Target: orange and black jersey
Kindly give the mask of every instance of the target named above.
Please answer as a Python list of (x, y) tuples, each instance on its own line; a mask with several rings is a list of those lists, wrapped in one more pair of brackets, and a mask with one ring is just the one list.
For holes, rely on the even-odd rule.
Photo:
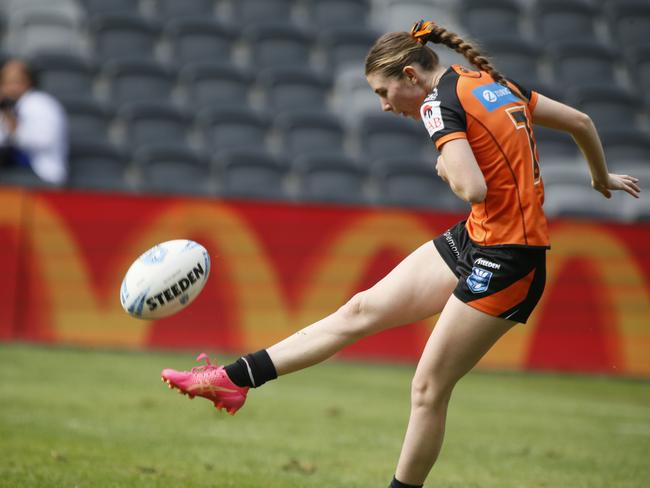
[[(542, 207), (544, 196), (543, 182), (540, 175), (536, 145), (532, 130), (531, 115), (537, 101), (537, 93), (527, 90), (512, 82), (508, 82), (508, 87), (499, 84), (486, 72), (469, 70), (455, 64), (443, 74), (436, 89), (426, 98), (421, 107), (422, 120), (437, 148), (441, 149), (446, 142), (465, 137), (471, 147), (487, 185), (487, 194), (484, 201), (473, 205), (466, 226), (471, 240), (481, 246), (510, 246), (549, 247), (548, 226)], [(522, 94), (526, 101), (514, 94)]]

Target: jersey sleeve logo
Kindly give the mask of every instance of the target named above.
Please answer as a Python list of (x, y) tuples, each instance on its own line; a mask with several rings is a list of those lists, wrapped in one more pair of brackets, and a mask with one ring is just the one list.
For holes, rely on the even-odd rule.
[(441, 112), (440, 106), (440, 102), (425, 102), (421, 107), (421, 118), (431, 138), (436, 133), (444, 128), (444, 123)]
[(504, 105), (511, 103), (521, 101), (510, 90), (509, 88), (497, 83), (491, 83), (491, 84), (479, 86), (472, 91), (472, 95), (490, 112)]

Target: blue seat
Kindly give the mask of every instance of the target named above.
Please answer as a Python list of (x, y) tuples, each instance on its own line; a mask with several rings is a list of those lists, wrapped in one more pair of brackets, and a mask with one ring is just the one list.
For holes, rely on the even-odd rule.
[(345, 133), (344, 128), (338, 118), (332, 114), (311, 110), (303, 110), (303, 111), (285, 114), (276, 119), (284, 152), (288, 157), (293, 158), (301, 155), (318, 154), (343, 154)]
[(99, 140), (108, 139), (113, 113), (108, 107), (95, 99), (88, 96), (72, 97), (73, 96), (65, 97), (60, 100), (67, 115), (68, 135), (71, 141), (87, 139)]
[(332, 80), (326, 75), (322, 74), (303, 66), (285, 67), (269, 68), (261, 72), (258, 78), (259, 85), (265, 96), (265, 108), (275, 113), (308, 109), (326, 111), (329, 93), (332, 87)]
[(236, 20), (238, 24), (243, 25), (251, 24), (260, 25), (267, 22), (275, 23), (276, 22), (291, 22), (295, 0), (238, 0), (231, 2), (232, 18)]
[(295, 25), (287, 23), (269, 23), (251, 25), (243, 31), (242, 39), (249, 45), (251, 57), (250, 62), (257, 69), (274, 68), (288, 66), (300, 66), (305, 67), (310, 65), (312, 38), (304, 31)]
[(41, 52), (31, 58), (30, 63), (38, 75), (40, 88), (58, 98), (69, 96), (92, 96), (95, 77), (97, 73), (97, 67), (90, 61), (80, 56), (63, 52)]
[(244, 149), (253, 147), (264, 147), (270, 126), (268, 118), (246, 107), (225, 107), (221, 108), (209, 108), (199, 113), (199, 122), (206, 149), (214, 153), (236, 149)]
[(607, 160), (615, 164), (621, 164), (631, 162), (650, 162), (650, 137), (646, 132), (632, 129), (626, 126), (620, 126), (611, 128), (603, 129), (600, 134)]
[(115, 59), (132, 58), (153, 59), (155, 55), (155, 50), (161, 28), (156, 24), (137, 15), (124, 13), (112, 13), (94, 16), (90, 24), (91, 35), (94, 40), (94, 53), (102, 61)]
[(464, 26), (471, 35), (481, 40), (496, 33), (506, 33), (517, 35), (521, 33), (520, 23), (522, 18), (520, 4), (515, 0), (462, 0), (458, 9), (462, 12), (461, 18)]
[(369, 24), (369, 16), (371, 8), (371, 2), (368, 0), (308, 0), (306, 5), (308, 18), (311, 25), (315, 25), (319, 29), (344, 26), (355, 27), (363, 26)]
[(173, 141), (165, 141), (140, 147), (134, 154), (134, 162), (139, 171), (138, 188), (143, 191), (159, 193), (174, 193), (194, 195), (207, 195), (214, 194), (215, 190), (211, 180), (211, 172), (208, 160), (181, 142)]
[(575, 41), (561, 41), (553, 43), (549, 51), (556, 81), (567, 86), (587, 85), (596, 83), (608, 83), (613, 85), (617, 84), (615, 69), (618, 56), (616, 52), (601, 43), (589, 40), (579, 40)]
[(173, 141), (179, 143), (185, 143), (187, 138), (190, 119), (189, 115), (167, 102), (134, 102), (123, 105), (118, 115), (125, 125), (126, 138), (128, 145), (135, 148), (148, 144), (155, 144)]
[(416, 160), (402, 157), (403, 158), (389, 158), (378, 161), (374, 166), (372, 172), (378, 184), (379, 203), (384, 205), (406, 207), (414, 207), (454, 211), (466, 210), (470, 207), (456, 197), (448, 186), (435, 172), (433, 162)]
[(616, 44), (623, 47), (628, 48), (638, 47), (648, 43), (648, 38), (650, 30), (650, 4), (645, 0), (617, 0), (614, 2), (610, 2), (611, 8), (611, 12), (610, 16), (612, 23), (612, 30), (617, 40)]
[(273, 156), (264, 150), (248, 148), (223, 152), (217, 158), (216, 163), (221, 170), (222, 194), (226, 196), (270, 200), (284, 200), (289, 198), (285, 188), (285, 182), (289, 168), (287, 162)]
[(175, 83), (175, 78), (167, 68), (152, 60), (121, 59), (123, 60), (115, 60), (105, 63), (103, 71), (108, 80), (109, 98), (114, 105), (118, 107), (122, 104), (129, 102), (150, 101), (163, 101), (170, 100)]
[(342, 69), (347, 65), (356, 65), (363, 66), (366, 57), (370, 49), (380, 35), (373, 29), (356, 26), (344, 26), (342, 27), (332, 27), (325, 29), (319, 37), (318, 41), (325, 53), (326, 63), (329, 69), (336, 70)]
[(293, 167), (299, 177), (300, 183), (299, 199), (305, 201), (311, 201), (348, 204), (362, 204), (369, 203), (365, 190), (365, 186), (368, 176), (368, 172), (356, 162), (341, 154), (318, 154), (303, 156), (293, 161)]
[(216, 4), (215, 0), (155, 0), (154, 9), (158, 19), (164, 22), (175, 19), (181, 19), (184, 17), (200, 17), (208, 20), (214, 17)]
[(207, 62), (205, 63), (192, 63), (186, 66), (180, 73), (180, 79), (186, 95), (187, 106), (192, 109), (199, 110), (208, 107), (227, 107), (232, 106), (236, 107), (247, 106), (250, 91), (253, 81), (253, 75), (248, 71), (231, 63)]
[(381, 114), (368, 114), (361, 120), (360, 132), (362, 153), (371, 163), (376, 160), (394, 157), (408, 157), (416, 159), (420, 159), (426, 147), (432, 147), (432, 143), (429, 139), (425, 128), (419, 124), (412, 121), (397, 117), (392, 114)]
[(538, 44), (515, 35), (505, 34), (495, 34), (488, 36), (484, 36), (481, 40), (485, 53), (493, 58), (492, 64), (506, 77), (522, 84), (527, 87), (532, 83), (536, 82), (541, 78), (542, 48)]
[(639, 119), (642, 112), (642, 107), (636, 97), (620, 88), (608, 84), (579, 87), (573, 90), (572, 99), (575, 105), (590, 116), (598, 129), (607, 128), (627, 127), (631, 129), (638, 128), (640, 124)]
[(584, 39), (597, 40), (595, 24), (598, 12), (592, 3), (585, 0), (543, 0), (537, 2), (535, 11), (533, 15), (536, 23), (537, 31), (537, 37), (543, 42)]
[(172, 47), (171, 54), (175, 65), (183, 65), (194, 62), (230, 62), (232, 50), (238, 34), (231, 28), (211, 18), (191, 17), (182, 17), (168, 22), (165, 27), (165, 33), (169, 39)]
[(73, 141), (70, 146), (69, 164), (70, 164), (69, 184), (75, 188), (101, 190), (125, 190), (129, 188), (126, 176), (126, 172), (128, 165), (128, 160), (124, 152), (120, 150), (105, 139), (87, 138)]

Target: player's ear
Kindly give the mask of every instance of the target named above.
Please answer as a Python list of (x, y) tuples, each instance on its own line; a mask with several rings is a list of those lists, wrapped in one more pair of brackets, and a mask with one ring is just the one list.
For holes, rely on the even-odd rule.
[(419, 74), (415, 67), (411, 65), (406, 65), (402, 70), (402, 72), (407, 81), (408, 82), (414, 85), (417, 84)]

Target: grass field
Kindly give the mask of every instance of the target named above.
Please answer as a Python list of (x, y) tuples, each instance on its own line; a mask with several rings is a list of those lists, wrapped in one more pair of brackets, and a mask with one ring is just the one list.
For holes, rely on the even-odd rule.
[[(167, 389), (158, 377), (162, 367), (188, 368), (193, 362), (192, 354), (100, 351), (50, 348), (20, 344), (4, 344), (0, 346), (0, 487), (226, 487), (243, 488), (332, 487), (386, 488), (392, 475), (408, 415), (411, 366), (330, 362), (281, 379), (251, 393), (247, 405), (234, 417), (218, 412), (202, 398), (191, 401)], [(477, 372), (466, 377), (456, 388), (450, 409), (446, 443), (426, 487), (568, 487), (650, 487), (650, 387), (649, 382), (570, 376), (509, 374)]]

